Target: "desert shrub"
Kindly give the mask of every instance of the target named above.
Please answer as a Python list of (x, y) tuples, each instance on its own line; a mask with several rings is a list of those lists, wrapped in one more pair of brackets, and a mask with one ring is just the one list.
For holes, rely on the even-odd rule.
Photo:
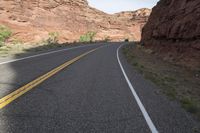
[(185, 97), (181, 99), (181, 103), (183, 108), (185, 108), (188, 112), (192, 113), (196, 113), (200, 110), (199, 109), (196, 102), (192, 99)]
[(88, 31), (90, 32), (88, 32), (85, 34), (81, 36), (80, 37), (79, 41), (82, 42), (92, 42), (93, 41), (96, 34), (96, 32)]
[(126, 39), (123, 41), (128, 42), (129, 42), (129, 39)]
[(2, 25), (0, 25), (0, 46), (2, 46), (5, 42), (11, 35), (12, 34), (11, 30), (7, 27)]
[(0, 47), (2, 47), (4, 43), (0, 41)]
[(109, 42), (110, 41), (110, 37), (108, 36), (106, 36), (104, 40), (105, 42)]
[(22, 44), (23, 42), (23, 41), (17, 38), (13, 38), (12, 41), (13, 44)]
[(53, 44), (58, 42), (59, 33), (57, 32), (51, 32), (48, 34), (49, 36), (47, 40), (48, 45), (49, 44)]

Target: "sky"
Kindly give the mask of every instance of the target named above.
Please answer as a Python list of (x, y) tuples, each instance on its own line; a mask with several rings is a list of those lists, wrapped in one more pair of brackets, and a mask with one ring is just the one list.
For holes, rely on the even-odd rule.
[(91, 6), (107, 13), (114, 14), (112, 13), (116, 13), (122, 11), (131, 11), (136, 10), (142, 8), (151, 8), (156, 5), (156, 3), (160, 0), (88, 0), (90, 6)]

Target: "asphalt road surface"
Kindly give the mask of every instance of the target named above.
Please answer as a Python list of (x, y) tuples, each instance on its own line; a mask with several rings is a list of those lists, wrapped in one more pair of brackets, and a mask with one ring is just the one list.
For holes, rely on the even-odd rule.
[[(26, 88), (16, 93), (16, 97), (12, 95), (10, 102), (0, 100), (0, 129), (0, 133), (85, 133), (155, 133), (192, 133), (198, 125), (196, 121), (187, 113), (182, 109), (178, 103), (169, 100), (163, 95), (157, 92), (157, 88), (153, 84), (146, 80), (127, 63), (121, 51), (124, 44), (120, 43), (105, 43), (103, 44), (89, 45), (82, 47), (71, 47), (48, 53), (36, 55), (32, 55), (18, 59), (13, 59), (9, 61), (0, 62), (0, 98), (2, 99), (11, 94), (25, 85), (56, 68), (52, 75), (48, 75), (45, 80), (40, 83), (40, 79), (36, 81), (35, 85), (30, 85), (24, 87)], [(65, 63), (68, 64), (62, 68), (58, 67)], [(20, 95), (21, 91), (28, 89), (30, 89)], [(1, 106), (2, 102), (6, 102), (5, 106)]]

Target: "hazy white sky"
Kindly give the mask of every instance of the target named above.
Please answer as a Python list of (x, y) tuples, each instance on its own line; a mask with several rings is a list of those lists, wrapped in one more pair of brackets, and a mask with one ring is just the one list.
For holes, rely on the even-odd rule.
[(94, 7), (105, 12), (110, 13), (114, 13), (122, 11), (127, 11), (134, 10), (142, 8), (151, 8), (156, 5), (156, 3), (160, 0), (88, 0), (90, 6)]

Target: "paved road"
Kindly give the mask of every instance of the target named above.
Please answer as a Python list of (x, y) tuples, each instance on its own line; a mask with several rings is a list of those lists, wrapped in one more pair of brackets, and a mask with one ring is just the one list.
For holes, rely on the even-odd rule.
[[(197, 123), (193, 120), (192, 116), (188, 115), (178, 104), (168, 100), (166, 97), (159, 93), (154, 85), (147, 81), (128, 64), (119, 49), (119, 60), (117, 58), (117, 49), (122, 45), (119, 43), (107, 43), (82, 47), (74, 49), (66, 50), (13, 62), (1, 64), (0, 67), (1, 74), (0, 79), (0, 99), (24, 85), (64, 63), (92, 49), (99, 48), (95, 51), (85, 56), (48, 79), (41, 84), (35, 87), (0, 110), (0, 133), (49, 133), (53, 132), (58, 133), (72, 133), (76, 132), (85, 133), (133, 133), (144, 133), (157, 132), (152, 130), (151, 123), (159, 133), (192, 133)], [(150, 123), (140, 106), (138, 106), (138, 102), (126, 80), (122, 72), (121, 67), (123, 67), (131, 84), (136, 92), (140, 102), (144, 106), (143, 111), (145, 110), (150, 119)], [(122, 66), (118, 65), (120, 60)]]

